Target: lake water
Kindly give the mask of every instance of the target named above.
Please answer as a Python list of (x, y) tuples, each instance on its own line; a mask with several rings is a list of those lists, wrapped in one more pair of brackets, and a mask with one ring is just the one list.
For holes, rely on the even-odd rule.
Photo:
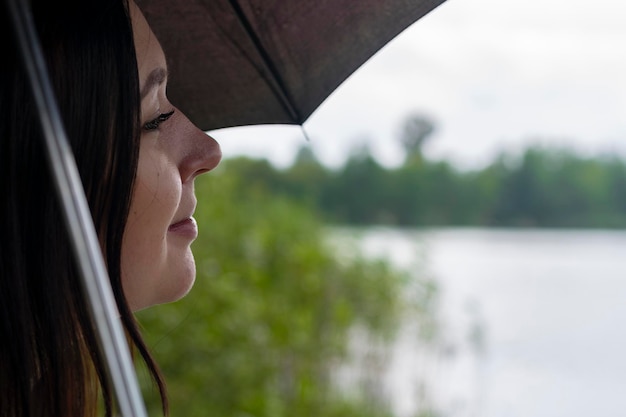
[(616, 231), (441, 229), (421, 231), (380, 228), (360, 232), (362, 248), (371, 256), (384, 256), (400, 267), (414, 269), (416, 274), (427, 274), (438, 283), (440, 290), (439, 318), (442, 336), (438, 348), (427, 353), (417, 340), (408, 322), (394, 347), (387, 380), (393, 406), (399, 416), (408, 417), (419, 409), (439, 410), (445, 417), (554, 417), (623, 416), (626, 411), (626, 232)]

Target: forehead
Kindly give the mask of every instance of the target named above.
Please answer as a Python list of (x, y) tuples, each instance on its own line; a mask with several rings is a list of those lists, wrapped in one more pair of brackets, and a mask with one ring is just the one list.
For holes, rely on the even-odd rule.
[(157, 69), (161, 69), (165, 72), (166, 66), (165, 56), (162, 49), (155, 35), (152, 31), (142, 13), (138, 7), (134, 2), (130, 2), (130, 12), (133, 29), (134, 38), (141, 89), (142, 89), (152, 73)]

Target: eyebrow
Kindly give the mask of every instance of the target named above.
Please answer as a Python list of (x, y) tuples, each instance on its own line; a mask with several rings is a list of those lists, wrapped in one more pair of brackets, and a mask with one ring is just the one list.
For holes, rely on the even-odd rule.
[(142, 101), (152, 89), (159, 86), (166, 80), (167, 76), (167, 72), (163, 67), (159, 67), (151, 71), (146, 80), (145, 84), (141, 90), (140, 95)]

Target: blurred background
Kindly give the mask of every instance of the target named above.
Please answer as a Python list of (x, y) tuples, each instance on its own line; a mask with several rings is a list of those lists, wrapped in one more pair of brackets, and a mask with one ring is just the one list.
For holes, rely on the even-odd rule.
[[(197, 179), (199, 238), (194, 244), (198, 270), (196, 286), (185, 300), (140, 312), (139, 320), (169, 383), (173, 415), (363, 417), (619, 416), (626, 405), (626, 339), (620, 330), (626, 318), (626, 256), (626, 118), (626, 5), (614, 0), (449, 0), (400, 35), (353, 75), (301, 126), (260, 126), (209, 131), (221, 143), (225, 159), (214, 173)], [(149, 382), (144, 385), (150, 408), (157, 409)]]

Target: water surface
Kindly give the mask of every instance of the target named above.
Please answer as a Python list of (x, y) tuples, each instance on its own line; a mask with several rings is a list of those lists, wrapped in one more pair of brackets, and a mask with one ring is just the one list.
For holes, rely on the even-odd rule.
[[(446, 416), (509, 417), (553, 417), (624, 416), (626, 406), (626, 231), (551, 230), (436, 229), (425, 231), (373, 228), (362, 232), (362, 246), (368, 254), (387, 257), (400, 267), (414, 268), (416, 273), (429, 274), (439, 283), (441, 294), (440, 316), (442, 332), (439, 355), (426, 357), (408, 326), (395, 345), (389, 379), (394, 405), (399, 415), (408, 416), (422, 405), (437, 408)], [(419, 380), (428, 382), (430, 404), (419, 403)]]

